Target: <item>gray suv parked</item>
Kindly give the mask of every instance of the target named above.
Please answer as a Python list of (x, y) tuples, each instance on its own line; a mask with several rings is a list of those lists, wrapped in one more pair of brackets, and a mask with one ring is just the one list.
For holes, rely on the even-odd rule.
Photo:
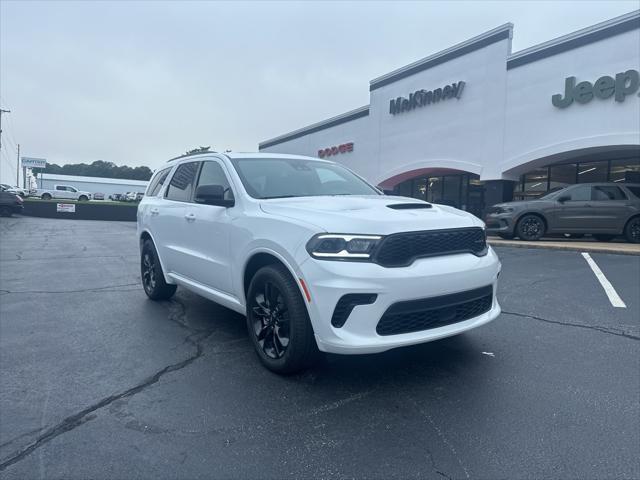
[(503, 238), (512, 238), (516, 236), (523, 240), (538, 240), (545, 234), (572, 234), (576, 235), (591, 234), (599, 241), (607, 241), (624, 234), (629, 242), (640, 243), (640, 184), (596, 183), (586, 183), (573, 185), (551, 192), (535, 200), (509, 202), (495, 205), (490, 208), (485, 220), (487, 233), (496, 234)]

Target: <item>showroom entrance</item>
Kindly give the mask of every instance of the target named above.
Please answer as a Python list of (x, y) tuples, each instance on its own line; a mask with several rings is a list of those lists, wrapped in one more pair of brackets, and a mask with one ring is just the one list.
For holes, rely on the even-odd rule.
[(421, 199), (428, 202), (447, 205), (470, 212), (477, 216), (481, 216), (484, 206), (484, 186), (478, 175), (467, 173), (455, 173), (457, 174), (427, 175), (418, 176), (399, 183), (393, 190), (393, 194)]

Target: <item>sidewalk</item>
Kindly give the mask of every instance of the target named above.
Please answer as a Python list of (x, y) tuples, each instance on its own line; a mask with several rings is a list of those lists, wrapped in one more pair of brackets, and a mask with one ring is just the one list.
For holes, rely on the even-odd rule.
[(630, 255), (640, 255), (640, 244), (634, 244), (625, 242), (621, 240), (609, 242), (600, 242), (588, 239), (582, 239), (578, 240), (559, 238), (544, 238), (538, 241), (503, 240), (497, 237), (488, 236), (488, 243), (494, 246), (499, 246), (523, 248), (531, 248), (565, 250), (586, 252), (607, 253)]

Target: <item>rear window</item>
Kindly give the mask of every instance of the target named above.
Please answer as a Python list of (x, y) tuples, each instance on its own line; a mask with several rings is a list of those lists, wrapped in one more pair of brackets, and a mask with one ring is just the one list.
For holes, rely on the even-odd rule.
[(639, 198), (640, 198), (640, 186), (627, 186), (626, 188), (634, 195)]
[(152, 181), (147, 190), (146, 196), (155, 196), (158, 194), (165, 182), (167, 177), (170, 172), (172, 167), (169, 167), (159, 172)]
[(624, 194), (620, 188), (616, 186), (594, 186), (592, 192), (592, 200), (625, 200), (626, 198)]

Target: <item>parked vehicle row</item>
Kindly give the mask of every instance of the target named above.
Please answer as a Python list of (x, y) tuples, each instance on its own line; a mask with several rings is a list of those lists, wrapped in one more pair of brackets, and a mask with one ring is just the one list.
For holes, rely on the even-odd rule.
[(495, 205), (491, 208), (485, 219), (488, 233), (507, 239), (518, 237), (523, 240), (538, 240), (546, 234), (567, 234), (571, 236), (590, 234), (598, 241), (609, 241), (623, 234), (629, 242), (640, 243), (640, 184), (629, 183), (625, 184), (613, 183), (586, 183), (573, 185), (551, 192), (535, 200), (508, 202)]
[(2, 191), (13, 194), (21, 196), (23, 198), (27, 196), (28, 196), (28, 191), (22, 188), (16, 186), (12, 186), (8, 184), (0, 184), (0, 191)]

